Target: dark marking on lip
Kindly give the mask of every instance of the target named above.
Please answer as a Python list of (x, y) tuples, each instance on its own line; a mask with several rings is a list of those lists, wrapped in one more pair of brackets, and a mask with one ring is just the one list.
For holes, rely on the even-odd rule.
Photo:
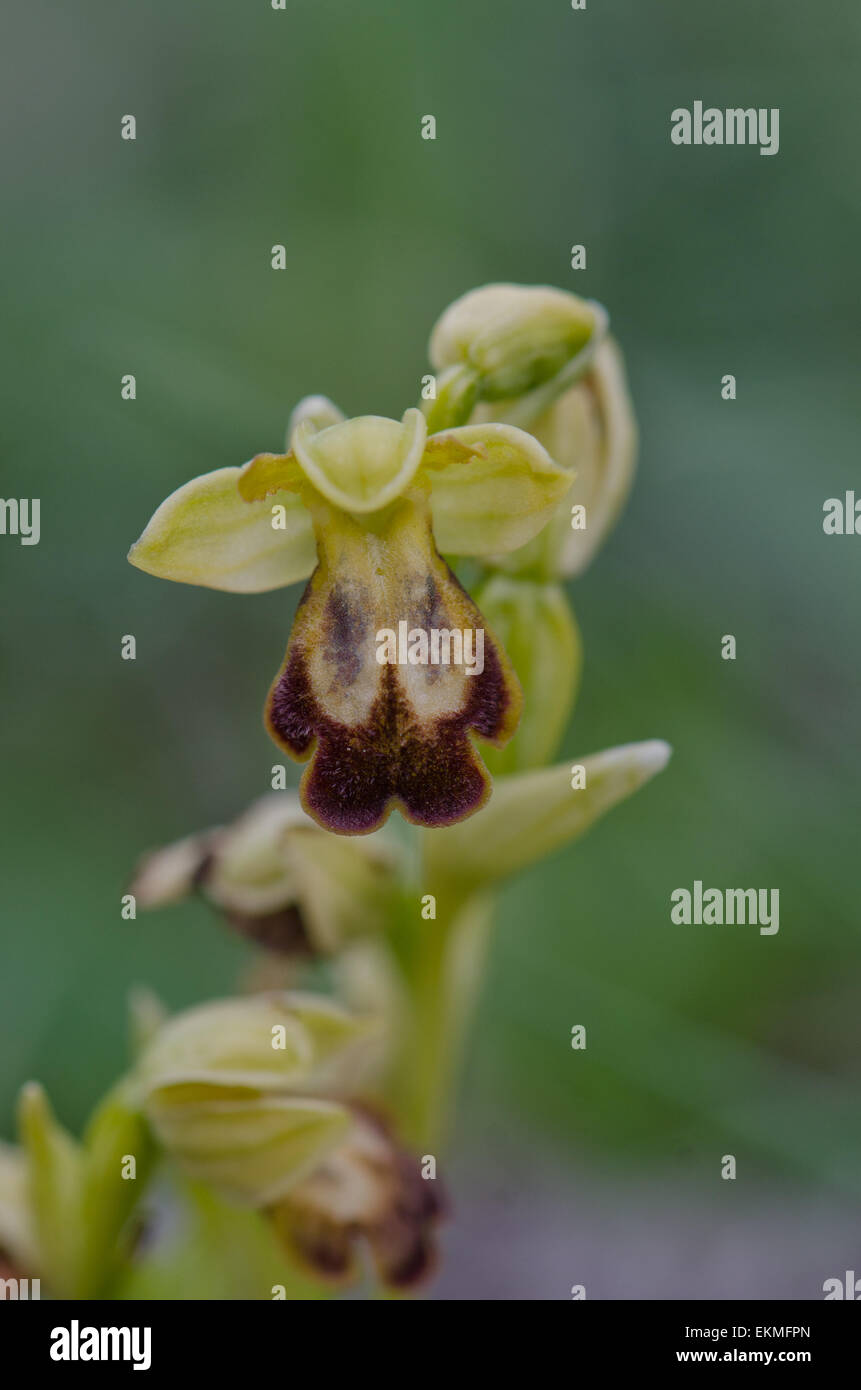
[(480, 808), (489, 793), (489, 777), (469, 738), (470, 730), (494, 742), (503, 736), (513, 696), (494, 643), (487, 642), (484, 671), (466, 682), (466, 700), (460, 710), (436, 720), (428, 732), (417, 725), (392, 667), (382, 666), (380, 690), (364, 724), (348, 726), (328, 718), (314, 697), (303, 652), (296, 646), (271, 694), (267, 721), (278, 742), (294, 757), (304, 758), (316, 743), (312, 764), (303, 778), (302, 791), (305, 808), (321, 825), (343, 834), (369, 833), (383, 823), (394, 800), (399, 803), (408, 819), (423, 826), (449, 826)]
[(335, 583), (327, 599), (324, 618), (325, 654), (339, 683), (348, 686), (356, 682), (362, 667), (361, 644), (367, 637), (367, 620), (360, 604), (351, 597), (343, 585)]
[[(428, 574), (425, 579), (424, 590), (417, 607), (415, 626), (427, 632), (445, 629), (451, 626), (442, 596), (433, 574)], [(442, 674), (440, 666), (429, 663), (424, 669), (424, 680), (430, 687), (438, 683)]]
[(435, 628), (443, 628), (449, 626), (445, 606), (434, 576), (430, 574), (425, 578), (424, 592), (419, 602), (416, 626), (427, 630)]

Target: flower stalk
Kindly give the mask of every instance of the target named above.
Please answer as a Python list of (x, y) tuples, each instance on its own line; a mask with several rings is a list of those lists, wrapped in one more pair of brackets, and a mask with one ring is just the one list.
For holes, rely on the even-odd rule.
[[(25, 1087), (20, 1104), (20, 1149), (0, 1149), (0, 1257), (43, 1276), (53, 1294), (77, 1298), (174, 1296), (183, 1278), (215, 1297), (314, 1297), (367, 1271), (381, 1288), (402, 1292), (426, 1277), (434, 1265), (437, 1227), (448, 1206), (435, 1167), (447, 1137), (459, 1066), (491, 942), (496, 901), (506, 879), (570, 844), (665, 766), (671, 750), (656, 739), (559, 762), (581, 680), (583, 643), (564, 582), (590, 564), (621, 510), (633, 477), (637, 434), (621, 357), (601, 306), (548, 287), (490, 285), (466, 294), (441, 315), (428, 345), (437, 394), (396, 421), (369, 414), (349, 419), (325, 396), (307, 397), (292, 413), (285, 453), (263, 453), (182, 484), (157, 509), (128, 556), (134, 566), (160, 578), (250, 595), (301, 581), (306, 585), (282, 662), (265, 701), (264, 724), (277, 747), (305, 766), (299, 791), (261, 798), (235, 820), (152, 851), (138, 865), (131, 888), (140, 909), (163, 908), (197, 892), (257, 950), (288, 962), (291, 973), (327, 969), (344, 1002), (307, 990), (260, 990), (167, 1015), (156, 1000), (138, 993), (134, 1006), (135, 1058), (78, 1141), (62, 1129), (39, 1086)], [(141, 1198), (157, 1163), (186, 1220), (186, 1236), (163, 1251), (140, 1250)], [(482, 669), (437, 656), (413, 658), (430, 633), (481, 632)], [(404, 631), (411, 651), (395, 661), (379, 637)], [(241, 1271), (216, 1270), (227, 1244)]]

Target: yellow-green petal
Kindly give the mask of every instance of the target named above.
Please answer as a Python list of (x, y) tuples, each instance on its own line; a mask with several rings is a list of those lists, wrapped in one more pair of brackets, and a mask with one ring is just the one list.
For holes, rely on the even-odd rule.
[(317, 561), (311, 518), (297, 494), (283, 490), (263, 501), (247, 503), (237, 488), (242, 469), (223, 468), (193, 479), (172, 493), (158, 508), (139, 540), (132, 546), (128, 558), (133, 565), (157, 577), (231, 592), (248, 593), (268, 591), (308, 577)]
[(434, 435), (428, 440), (420, 474), (430, 482), (433, 529), (439, 551), (461, 555), (487, 555), (516, 549), (531, 540), (550, 519), (559, 500), (571, 486), (571, 475), (557, 465), (541, 444), (528, 433), (507, 424), (473, 424)]
[(136, 1075), (143, 1093), (148, 1095), (161, 1088), (197, 1083), (270, 1092), (308, 1086), (326, 1076), (349, 1057), (374, 1028), (368, 1019), (354, 1017), (329, 1000), (313, 995), (276, 993), (210, 1002), (174, 1016), (164, 1024), (140, 1060)]
[(238, 492), (246, 503), (262, 501), (271, 495), (283, 491), (300, 494), (304, 481), (304, 475), (291, 451), (283, 455), (262, 452), (247, 462), (240, 471), (238, 482)]

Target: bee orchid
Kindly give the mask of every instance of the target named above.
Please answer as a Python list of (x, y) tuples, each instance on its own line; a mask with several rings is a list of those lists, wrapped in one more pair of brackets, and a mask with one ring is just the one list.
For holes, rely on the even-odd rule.
[[(469, 737), (472, 733), (501, 747), (519, 723), (521, 693), (509, 660), (440, 553), (481, 557), (519, 549), (539, 533), (570, 486), (571, 477), (530, 434), (510, 424), (478, 423), (429, 434), (422, 412), (410, 408), (400, 422), (372, 415), (345, 420), (328, 401), (312, 397), (296, 411), (286, 454), (259, 454), (242, 468), (222, 468), (183, 485), (162, 503), (128, 557), (134, 565), (159, 577), (236, 592), (256, 593), (308, 579), (284, 658), (265, 705), (265, 724), (275, 743), (295, 760), (310, 762), (300, 785), (304, 808), (322, 827), (347, 835), (377, 830), (395, 805), (415, 824), (432, 827), (454, 824), (484, 805), (491, 780)], [(449, 661), (451, 648), (401, 664), (384, 661), (378, 634), (405, 630), (409, 634), (482, 632), (482, 670)]]

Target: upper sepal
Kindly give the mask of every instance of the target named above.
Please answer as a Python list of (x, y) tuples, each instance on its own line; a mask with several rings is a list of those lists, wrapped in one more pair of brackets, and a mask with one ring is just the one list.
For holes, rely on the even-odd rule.
[(426, 422), (419, 409), (408, 409), (400, 422), (377, 416), (362, 416), (318, 429), (314, 418), (303, 418), (291, 436), (291, 450), (311, 486), (335, 506), (351, 514), (362, 514), (380, 511), (407, 490), (421, 461), (426, 438)]

